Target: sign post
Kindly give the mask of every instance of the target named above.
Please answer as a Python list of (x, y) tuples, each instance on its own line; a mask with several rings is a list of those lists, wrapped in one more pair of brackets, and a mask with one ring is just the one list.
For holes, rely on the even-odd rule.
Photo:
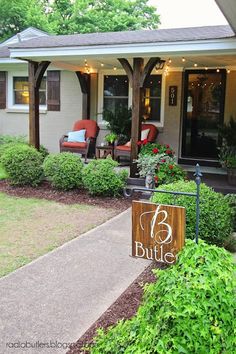
[(163, 205), (142, 201), (132, 201), (132, 256), (156, 261), (168, 264), (172, 264), (175, 263), (177, 253), (184, 247), (185, 233), (185, 208), (171, 205)]

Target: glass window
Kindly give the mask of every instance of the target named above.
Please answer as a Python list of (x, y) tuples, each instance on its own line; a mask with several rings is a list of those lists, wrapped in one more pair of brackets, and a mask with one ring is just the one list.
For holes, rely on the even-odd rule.
[(162, 76), (160, 75), (151, 75), (148, 80), (145, 86), (144, 91), (144, 113), (143, 118), (146, 120), (151, 121), (155, 121), (160, 122), (161, 114), (161, 96)]
[[(29, 88), (28, 77), (14, 77), (13, 80), (13, 89), (14, 93), (13, 100), (14, 104), (21, 104), (25, 105), (29, 104)], [(42, 80), (39, 91), (39, 101), (40, 105), (46, 105), (46, 79), (45, 76)]]
[(104, 105), (103, 103), (104, 110), (108, 110), (113, 112), (113, 113), (120, 108), (125, 107), (129, 108), (128, 107), (128, 87), (129, 89), (128, 79), (126, 75), (106, 75), (104, 78)]

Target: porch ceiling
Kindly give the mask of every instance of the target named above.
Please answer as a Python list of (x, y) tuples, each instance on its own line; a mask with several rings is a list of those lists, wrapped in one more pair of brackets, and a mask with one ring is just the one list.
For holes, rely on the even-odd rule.
[[(208, 55), (197, 56), (184, 56), (185, 62), (182, 61), (183, 56), (161, 56), (161, 59), (165, 60), (170, 70), (180, 70), (194, 68), (196, 63), (198, 68), (206, 68), (204, 67), (213, 68), (218, 67), (231, 69), (236, 68), (236, 54), (234, 55), (216, 55), (212, 56)], [(79, 58), (58, 58), (59, 60), (52, 61), (52, 65), (59, 68), (72, 71), (82, 71), (97, 72), (101, 70), (118, 70), (123, 69), (117, 58), (100, 58), (102, 59), (86, 58), (83, 59)], [(132, 63), (132, 57), (128, 60)], [(147, 62), (148, 58), (144, 60)]]

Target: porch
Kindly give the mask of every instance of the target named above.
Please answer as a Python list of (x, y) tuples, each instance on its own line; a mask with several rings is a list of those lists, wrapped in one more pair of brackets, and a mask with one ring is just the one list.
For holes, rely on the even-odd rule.
[[(141, 122), (145, 113), (148, 113), (147, 122), (157, 125), (159, 132), (158, 141), (170, 144), (180, 161), (184, 164), (184, 158), (191, 159), (191, 154), (194, 150), (194, 158), (199, 157), (199, 164), (217, 162), (215, 150), (213, 158), (203, 155), (212, 153), (208, 147), (212, 145), (216, 147), (219, 142), (217, 130), (217, 123), (229, 120), (230, 115), (236, 114), (236, 102), (233, 98), (236, 79), (236, 41), (234, 32), (227, 26), (212, 26), (210, 27), (173, 30), (140, 31), (116, 33), (102, 33), (94, 35), (51, 36), (17, 44), (10, 48), (12, 58), (20, 58), (28, 62), (30, 90), (29, 104), (30, 108), (29, 130), (30, 142), (37, 147), (43, 138), (40, 134), (39, 101), (38, 99), (40, 83), (46, 70), (50, 71), (48, 66), (75, 73), (80, 86), (81, 94), (81, 105), (78, 115), (79, 119), (88, 118), (97, 120), (100, 128), (99, 144), (106, 133), (106, 127), (102, 114), (105, 103), (108, 98), (105, 88), (105, 77), (113, 77), (126, 76), (128, 84), (127, 89), (128, 93), (124, 95), (110, 93), (113, 100), (123, 101), (128, 107), (132, 105), (131, 154), (131, 162), (137, 158), (138, 150), (137, 142), (140, 138)], [(195, 123), (189, 131), (188, 122), (195, 122), (195, 118), (200, 116), (199, 105), (194, 107), (189, 118), (189, 107), (187, 103), (188, 98), (185, 78), (188, 71), (194, 71), (195, 78), (216, 73), (226, 77), (224, 85), (225, 98), (223, 104), (210, 105), (205, 101), (203, 110), (214, 129), (198, 130)], [(161, 77), (157, 88), (158, 94), (150, 94), (152, 78)], [(131, 163), (130, 177), (136, 177), (136, 164)], [(195, 138), (189, 144), (187, 140), (195, 134)], [(195, 142), (202, 147), (200, 155)], [(184, 123), (186, 113), (189, 121)], [(204, 85), (198, 81), (197, 87)], [(68, 132), (71, 128), (71, 123), (67, 127)], [(201, 142), (208, 142), (207, 147)], [(57, 115), (61, 115), (59, 107)], [(222, 84), (219, 79), (218, 86)]]

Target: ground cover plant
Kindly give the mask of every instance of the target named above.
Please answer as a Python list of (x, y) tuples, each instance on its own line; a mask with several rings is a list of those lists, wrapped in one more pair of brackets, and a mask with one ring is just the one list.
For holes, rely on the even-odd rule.
[(71, 189), (76, 188), (82, 185), (82, 174), (83, 164), (81, 158), (78, 156), (69, 152), (64, 152), (57, 154), (52, 154), (46, 157), (43, 164), (44, 172), (45, 175), (49, 180), (52, 184), (52, 186), (58, 189), (67, 190)]
[(14, 270), (40, 256), (102, 223), (111, 217), (117, 214), (117, 210), (111, 207), (107, 209), (97, 206), (82, 204), (83, 203), (70, 205), (40, 199), (32, 198), (19, 198), (0, 193), (0, 276), (4, 276)]
[[(229, 200), (221, 194), (216, 192), (211, 188), (202, 183), (200, 189), (200, 214), (199, 237), (203, 239), (210, 244), (215, 244), (219, 246), (224, 246), (228, 239), (231, 235), (233, 230), (233, 223), (234, 213)], [(186, 237), (193, 239), (195, 238), (196, 213), (196, 200), (194, 197), (184, 196), (175, 196), (170, 194), (154, 193), (152, 200), (155, 203), (184, 206), (186, 209)], [(193, 181), (179, 181), (166, 185), (162, 185), (159, 189), (170, 191), (178, 191), (194, 193), (196, 192), (196, 183)]]
[(106, 333), (100, 329), (92, 347), (87, 350), (92, 354), (118, 354), (122, 353), (129, 354), (163, 354), (184, 353), (203, 354), (207, 353), (230, 354), (234, 352), (236, 341), (236, 319), (235, 314), (236, 310), (235, 293), (236, 288), (235, 275), (235, 265), (230, 254), (226, 251), (213, 245), (208, 245), (201, 240), (198, 246), (191, 240), (187, 240), (186, 247), (180, 252), (177, 264), (165, 270), (154, 270), (158, 280), (154, 283), (146, 287), (143, 302), (136, 315), (131, 320), (121, 321)]

